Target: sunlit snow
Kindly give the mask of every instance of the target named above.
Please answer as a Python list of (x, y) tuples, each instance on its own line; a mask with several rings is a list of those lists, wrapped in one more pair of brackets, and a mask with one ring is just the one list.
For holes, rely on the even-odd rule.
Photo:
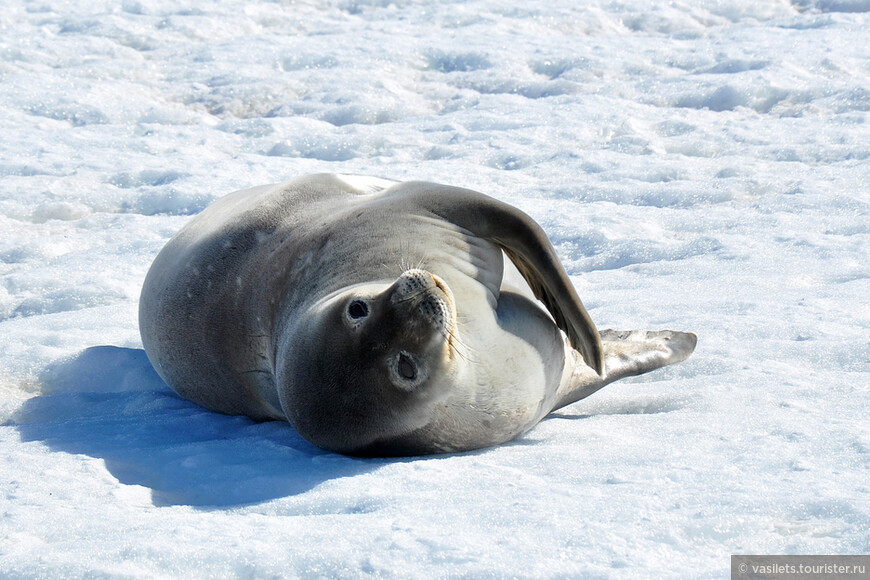
[[(0, 577), (472, 577), (728, 577), (730, 554), (870, 554), (870, 4), (865, 0), (426, 1), (340, 0), (286, 2), (10, 0), (0, 15)], [(140, 283), (157, 251), (193, 214), (232, 190), (322, 171), (442, 182), (478, 190), (523, 208), (545, 228), (599, 328), (670, 328), (698, 333), (698, 349), (687, 362), (614, 385), (556, 414), (513, 443), (473, 453), (398, 460), (361, 460), (323, 452), (302, 440), (288, 425), (217, 415), (177, 397), (156, 377), (141, 348), (136, 319)]]

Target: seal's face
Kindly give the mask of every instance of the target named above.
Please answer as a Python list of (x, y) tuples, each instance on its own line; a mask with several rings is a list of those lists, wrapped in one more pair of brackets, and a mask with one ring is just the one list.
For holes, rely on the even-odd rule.
[(286, 376), (280, 376), (282, 406), (288, 418), (301, 435), (318, 446), (343, 453), (357, 452), (372, 444), (396, 438), (425, 425), (431, 415), (430, 406), (448, 391), (456, 367), (452, 343), (455, 334), (456, 314), (452, 294), (443, 280), (424, 270), (414, 269), (404, 272), (393, 284), (359, 286), (325, 300), (312, 316), (306, 318), (292, 343), (287, 346)]

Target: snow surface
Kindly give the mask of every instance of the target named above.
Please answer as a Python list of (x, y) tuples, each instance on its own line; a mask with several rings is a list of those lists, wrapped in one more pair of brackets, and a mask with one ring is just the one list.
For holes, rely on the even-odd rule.
[[(497, 1), (327, 0), (315, 2), (9, 0), (0, 13), (0, 574), (9, 577), (638, 577), (728, 577), (730, 553), (870, 554), (870, 35), (868, 0), (683, 0)], [(320, 171), (439, 181), (480, 190), (521, 207), (545, 226), (598, 327), (691, 330), (701, 337), (697, 351), (686, 363), (618, 384), (559, 412), (513, 443), (480, 452), (400, 460), (360, 460), (321, 452), (284, 425), (213, 414), (176, 397), (155, 375), (141, 349), (136, 320), (139, 288), (152, 258), (175, 231), (210, 202), (235, 189)]]

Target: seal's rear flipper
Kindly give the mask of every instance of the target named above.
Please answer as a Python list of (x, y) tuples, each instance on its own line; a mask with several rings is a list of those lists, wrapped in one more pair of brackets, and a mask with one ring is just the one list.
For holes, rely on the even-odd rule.
[(660, 331), (633, 330), (629, 331), (615, 331), (610, 329), (600, 331), (604, 368), (603, 378), (595, 375), (592, 370), (585, 366), (581, 357), (575, 357), (575, 369), (571, 384), (566, 386), (565, 391), (554, 410), (587, 397), (608, 384), (625, 377), (639, 375), (665, 366), (683, 361), (693, 352), (697, 342), (696, 334), (668, 330)]
[(603, 345), (603, 355), (605, 367), (604, 384), (629, 376), (639, 375), (665, 366), (683, 361), (693, 352), (697, 342), (696, 334), (674, 331), (645, 331), (641, 330), (625, 331), (616, 331), (607, 329), (600, 333)]

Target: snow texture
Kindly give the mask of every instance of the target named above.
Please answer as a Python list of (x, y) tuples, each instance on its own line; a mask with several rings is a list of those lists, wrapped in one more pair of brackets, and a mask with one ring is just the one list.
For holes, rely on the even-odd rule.
[[(9, 0), (0, 17), (0, 576), (22, 578), (300, 577), (394, 578), (728, 577), (730, 553), (867, 554), (870, 549), (870, 7), (868, 0), (647, 0), (535, 1), (301, 0), (297, 2)], [(554, 415), (511, 444), (472, 453), (400, 460), (360, 460), (322, 452), (303, 441), (288, 425), (213, 414), (175, 396), (155, 375), (141, 349), (136, 319), (139, 288), (152, 258), (175, 231), (209, 203), (235, 189), (323, 171), (436, 181), (477, 189), (520, 207), (542, 223), (599, 328), (670, 328), (698, 333), (699, 348), (688, 362), (615, 385)]]

